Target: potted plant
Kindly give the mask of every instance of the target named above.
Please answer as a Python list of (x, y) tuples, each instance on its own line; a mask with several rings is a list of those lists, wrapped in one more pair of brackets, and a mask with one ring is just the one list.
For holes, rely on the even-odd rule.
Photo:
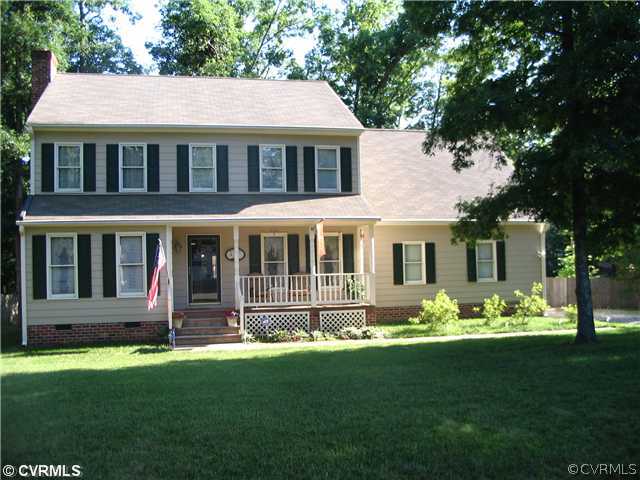
[(184, 313), (180, 312), (173, 312), (172, 319), (173, 327), (176, 328), (182, 328), (184, 317)]
[(227, 325), (230, 326), (237, 327), (238, 325), (238, 320), (239, 316), (238, 312), (234, 310), (230, 310), (225, 312), (226, 322), (227, 320)]

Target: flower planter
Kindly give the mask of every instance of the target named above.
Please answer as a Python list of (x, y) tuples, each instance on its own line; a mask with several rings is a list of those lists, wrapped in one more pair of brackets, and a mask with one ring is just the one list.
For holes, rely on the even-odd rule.
[(172, 318), (173, 328), (182, 328), (184, 319), (184, 315), (180, 313), (176, 314), (174, 313)]
[(233, 327), (237, 327), (238, 325), (238, 317), (236, 316), (226, 316), (227, 325)]

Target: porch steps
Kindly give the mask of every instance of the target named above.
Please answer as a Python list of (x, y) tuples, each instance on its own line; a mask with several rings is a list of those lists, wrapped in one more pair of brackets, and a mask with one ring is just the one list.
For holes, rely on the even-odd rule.
[(182, 328), (176, 328), (176, 348), (185, 348), (215, 344), (240, 342), (241, 338), (238, 326), (228, 326), (224, 315), (224, 311), (208, 309), (191, 309), (182, 311), (184, 318)]

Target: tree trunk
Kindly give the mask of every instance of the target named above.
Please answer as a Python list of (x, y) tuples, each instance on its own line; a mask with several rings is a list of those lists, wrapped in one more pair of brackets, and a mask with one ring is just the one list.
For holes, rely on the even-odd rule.
[(586, 199), (584, 174), (582, 170), (574, 176), (572, 189), (573, 213), (573, 232), (575, 247), (576, 294), (578, 314), (577, 334), (575, 340), (577, 344), (596, 342), (596, 336), (593, 312), (593, 308), (586, 243), (587, 236)]

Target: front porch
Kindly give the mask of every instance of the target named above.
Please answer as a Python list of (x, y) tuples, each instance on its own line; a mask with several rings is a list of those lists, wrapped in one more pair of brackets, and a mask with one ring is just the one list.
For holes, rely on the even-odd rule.
[[(358, 311), (346, 315), (358, 325), (365, 324), (370, 306), (375, 305), (375, 269), (373, 224), (357, 225), (343, 221), (323, 224), (326, 255), (318, 256), (317, 224), (285, 222), (256, 225), (167, 226), (166, 240), (167, 248), (168, 299), (170, 306), (170, 329), (174, 315), (187, 317), (186, 325), (176, 332), (178, 338), (187, 335), (194, 344), (207, 343), (219, 332), (221, 341), (236, 341), (247, 333), (260, 334), (265, 329), (320, 329), (322, 318), (328, 319), (326, 312)], [(237, 332), (225, 329), (224, 312), (234, 309), (238, 314)], [(210, 338), (195, 338), (201, 334)]]

